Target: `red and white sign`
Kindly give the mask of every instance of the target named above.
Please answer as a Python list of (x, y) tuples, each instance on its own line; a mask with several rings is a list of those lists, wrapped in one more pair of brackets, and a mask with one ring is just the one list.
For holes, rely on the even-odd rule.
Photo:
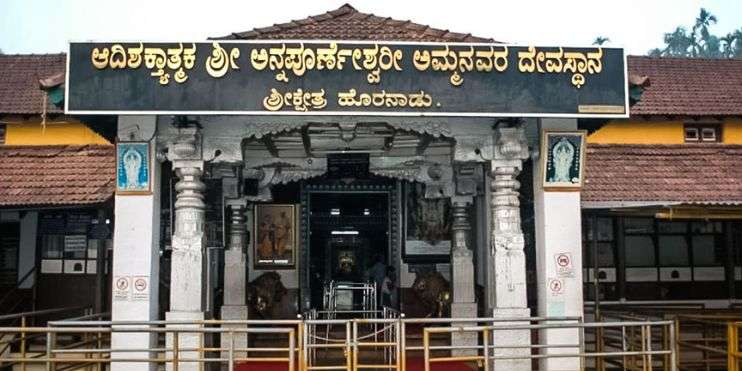
[(554, 255), (556, 267), (556, 272), (558, 277), (566, 278), (570, 278), (574, 277), (574, 270), (573, 263), (572, 254), (567, 252), (563, 252)]
[(553, 278), (555, 279), (550, 279), (548, 283), (549, 287), (550, 293), (554, 296), (562, 295), (564, 292), (564, 282), (563, 280), (558, 278)]
[(130, 282), (131, 278), (128, 276), (115, 276), (113, 284), (114, 285), (113, 292), (113, 300), (118, 301), (128, 301), (130, 296)]
[(132, 276), (132, 301), (144, 301), (149, 300), (149, 276)]

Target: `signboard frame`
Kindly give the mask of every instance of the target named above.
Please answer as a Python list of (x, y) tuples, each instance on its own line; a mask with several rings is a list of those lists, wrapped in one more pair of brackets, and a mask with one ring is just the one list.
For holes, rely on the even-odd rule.
[[(66, 114), (83, 115), (245, 115), (264, 116), (269, 115), (292, 116), (341, 116), (418, 117), (540, 117), (563, 118), (629, 118), (629, 94), (627, 62), (627, 56), (624, 49), (620, 47), (611, 47), (606, 49), (621, 49), (623, 60), (623, 113), (584, 113), (514, 112), (463, 112), (453, 111), (449, 112), (399, 111), (379, 111), (372, 108), (362, 111), (334, 111), (312, 110), (306, 112), (285, 110), (274, 111), (262, 110), (130, 110), (103, 109), (99, 110), (69, 109), (69, 99), (65, 99), (64, 108)], [(332, 43), (354, 45), (367, 45), (376, 43), (386, 45), (419, 46), (495, 46), (513, 48), (526, 48), (532, 46), (539, 48), (559, 48), (559, 46), (544, 46), (488, 43), (436, 42), (415, 42), (376, 40), (339, 40), (319, 39), (315, 40), (293, 39), (283, 39), (279, 40), (237, 40), (173, 41), (128, 41), (124, 40), (110, 41), (69, 41), (66, 61), (65, 92), (65, 97), (69, 97), (71, 49), (72, 45), (76, 43), (97, 44), (112, 44), (116, 43), (125, 44), (141, 43), (152, 44), (178, 44), (220, 42), (226, 44), (274, 44), (289, 43), (293, 44), (302, 43), (313, 44)], [(563, 48), (595, 49), (596, 46), (571, 46), (563, 46)]]

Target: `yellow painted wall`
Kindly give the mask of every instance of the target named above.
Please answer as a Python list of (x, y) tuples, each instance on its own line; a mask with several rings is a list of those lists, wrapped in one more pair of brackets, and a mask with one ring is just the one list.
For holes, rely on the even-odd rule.
[[(681, 144), (685, 143), (684, 136), (684, 121), (646, 121), (614, 120), (605, 125), (593, 133), (588, 138), (588, 143), (603, 144)], [(738, 119), (725, 119), (722, 125), (722, 142), (725, 144), (742, 144), (742, 120)]]
[(726, 144), (742, 144), (742, 119), (738, 119), (734, 120), (729, 120), (725, 121), (722, 131), (723, 141)]
[(111, 144), (110, 142), (83, 124), (74, 120), (69, 119), (62, 121), (55, 121), (51, 122), (47, 121), (46, 125), (41, 125), (41, 121), (28, 121), (16, 122), (7, 120), (5, 145), (73, 145), (96, 144)]

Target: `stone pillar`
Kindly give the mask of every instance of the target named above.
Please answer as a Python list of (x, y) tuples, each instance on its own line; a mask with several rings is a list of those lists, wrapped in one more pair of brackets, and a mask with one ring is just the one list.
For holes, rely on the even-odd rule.
[[(173, 167), (179, 180), (174, 187), (177, 194), (174, 205), (175, 213), (175, 221), (172, 245), (170, 294), (170, 310), (166, 314), (166, 321), (198, 321), (204, 319), (204, 265), (205, 235), (204, 231), (205, 217), (204, 190), (206, 185), (201, 181), (203, 166), (196, 128), (180, 129), (180, 134), (170, 146), (168, 155), (174, 157)], [(203, 335), (196, 333), (180, 333), (178, 340), (179, 348), (194, 348), (203, 346)], [(184, 362), (179, 364), (179, 370), (201, 370), (197, 362)], [(180, 359), (201, 357), (197, 351), (180, 352)], [(173, 346), (173, 335), (166, 338), (168, 348)], [(185, 325), (172, 325), (172, 327), (189, 327)], [(167, 369), (172, 370), (172, 364), (168, 363)]]
[[(120, 142), (131, 141), (148, 141), (150, 146), (149, 175), (151, 194), (131, 194), (115, 196), (115, 225), (113, 239), (111, 311), (112, 321), (145, 321), (158, 320), (159, 257), (160, 199), (160, 164), (155, 161), (155, 153), (156, 141), (152, 139), (156, 129), (156, 116), (119, 116), (118, 121), (118, 136)], [(156, 347), (156, 338), (153, 333), (132, 333), (116, 332), (111, 335), (111, 348), (116, 349), (144, 349)], [(111, 354), (112, 361), (111, 371), (155, 370), (157, 365), (143, 362), (115, 362), (115, 358), (151, 358), (157, 355), (146, 352), (120, 352)], [(132, 295), (134, 280), (146, 282), (145, 289), (136, 291), (136, 298)], [(104, 258), (99, 255), (98, 259)]]
[[(534, 197), (536, 240), (536, 256), (538, 291), (538, 316), (548, 317), (583, 316), (581, 225), (580, 192), (574, 191), (569, 192), (559, 191), (544, 191), (541, 176), (535, 175), (534, 180)], [(540, 331), (539, 337), (541, 344), (578, 344), (578, 329), (550, 329)], [(550, 358), (541, 360), (540, 370), (580, 370), (580, 358)], [(575, 130), (577, 126), (577, 119), (541, 119), (541, 129), (560, 130)], [(576, 353), (579, 348), (553, 348), (545, 351), (551, 354), (562, 353)], [(541, 174), (540, 165), (542, 161), (538, 161), (538, 165), (534, 167), (534, 174)]]
[[(491, 231), (492, 251), (494, 266), (494, 305), (493, 316), (501, 318), (527, 318), (531, 315), (527, 305), (526, 284), (526, 267), (524, 250), (524, 239), (521, 227), (519, 192), (520, 184), (517, 177), (522, 168), (522, 161), (528, 157), (528, 149), (523, 129), (517, 128), (497, 128), (497, 137), (490, 174), (492, 226)], [(492, 339), (495, 345), (530, 345), (530, 330), (496, 330)], [(507, 370), (531, 370), (531, 361), (528, 359), (496, 360), (493, 368)], [(514, 356), (531, 354), (528, 348), (503, 348), (495, 351), (495, 356)], [(505, 323), (498, 323), (497, 326), (518, 325), (527, 325), (528, 322), (513, 321)]]
[[(475, 296), (475, 289), (473, 255), (469, 247), (470, 228), (469, 217), (469, 206), (473, 200), (470, 196), (453, 196), (452, 201), (452, 211), (453, 219), (451, 228), (453, 233), (452, 268), (453, 302), (451, 308), (451, 318), (477, 318), (477, 308)], [(477, 346), (477, 333), (452, 333), (452, 345), (461, 346)], [(453, 355), (474, 355), (477, 351), (453, 350)], [(472, 325), (464, 323), (459, 324), (453, 323), (454, 326), (461, 325)]]
[[(247, 260), (246, 255), (247, 241), (246, 218), (246, 202), (243, 198), (226, 201), (229, 212), (230, 225), (228, 239), (228, 245), (224, 255), (224, 303), (221, 309), (221, 320), (247, 320), (248, 314), (246, 303)], [(240, 333), (234, 335), (234, 348), (247, 348), (247, 333)], [(230, 334), (224, 333), (221, 340), (222, 347), (229, 347), (232, 340)], [(244, 325), (234, 325), (224, 324), (223, 328), (244, 328)], [(246, 352), (235, 352), (233, 357), (240, 358), (246, 357)], [(228, 353), (221, 356), (228, 357)]]

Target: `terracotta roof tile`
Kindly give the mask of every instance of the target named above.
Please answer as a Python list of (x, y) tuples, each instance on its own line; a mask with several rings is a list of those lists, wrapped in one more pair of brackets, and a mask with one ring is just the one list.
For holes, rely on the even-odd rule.
[(95, 204), (106, 201), (113, 195), (115, 183), (115, 146), (109, 145), (63, 146), (0, 146), (0, 207), (18, 206), (69, 205)]
[(450, 32), (406, 21), (402, 21), (360, 12), (347, 3), (339, 8), (322, 14), (271, 26), (243, 32), (238, 32), (214, 39), (307, 39), (376, 40), (403, 41), (460, 42), (497, 42), (490, 38), (475, 37), (470, 34)]
[[(44, 91), (40, 90), (39, 79), (46, 78), (56, 74), (65, 72), (66, 64), (65, 54), (54, 54), (4, 55), (0, 54), (0, 114), (35, 114), (43, 112), (43, 105)], [(59, 114), (62, 110), (48, 103), (47, 112)]]
[(662, 201), (684, 203), (742, 203), (742, 145), (706, 144), (654, 145), (587, 144), (586, 181), (581, 193), (583, 202), (606, 202), (610, 201), (641, 202)]
[(644, 91), (639, 102), (630, 108), (631, 115), (674, 115), (697, 116), (742, 115), (742, 59), (701, 59), (679, 58), (662, 58), (638, 56), (628, 56), (628, 70), (630, 75), (647, 76), (650, 84)]

